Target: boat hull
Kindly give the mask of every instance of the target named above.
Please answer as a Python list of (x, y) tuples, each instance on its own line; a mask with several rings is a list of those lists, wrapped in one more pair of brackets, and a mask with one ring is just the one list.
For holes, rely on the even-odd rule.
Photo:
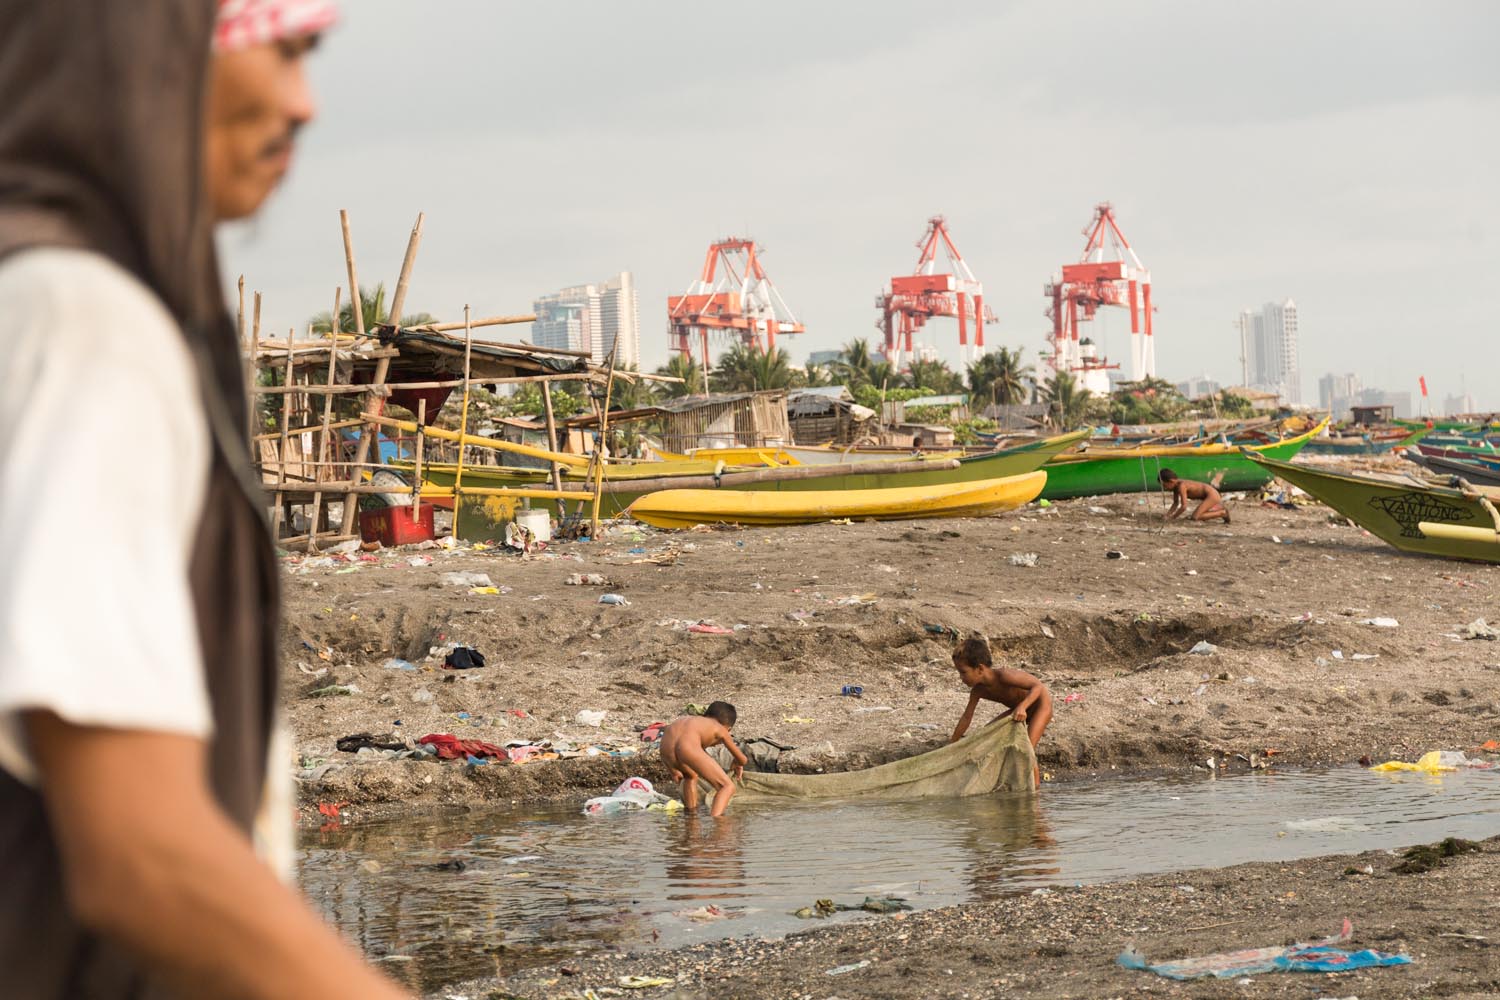
[(769, 526), (819, 523), (837, 519), (890, 520), (987, 516), (1015, 509), (1036, 498), (1046, 483), (1047, 473), (1039, 471), (981, 482), (860, 490), (823, 490), (789, 493), (688, 489), (659, 491), (639, 498), (626, 512), (636, 519), (659, 528), (684, 528), (702, 524), (729, 523), (752, 526)]
[[(741, 491), (791, 493), (950, 485), (999, 479), (1034, 472), (1067, 448), (1073, 447), (1088, 434), (1081, 431), (1021, 445), (990, 454), (960, 458), (955, 468), (949, 459), (933, 459), (933, 469), (898, 473), (875, 472), (846, 474), (812, 479), (783, 479), (737, 484), (726, 478), (721, 490), (737, 492)], [(463, 483), (477, 487), (544, 487), (549, 480), (547, 470), (486, 466), (465, 467)], [(626, 482), (610, 479), (621, 489), (601, 495), (600, 508), (603, 516), (617, 516), (650, 490), (631, 491)], [(432, 484), (452, 487), (454, 478), (453, 465), (428, 465), (423, 468), (424, 478)]]
[[(1048, 482), (1042, 494), (1043, 498), (1053, 500), (1121, 493), (1153, 492), (1159, 489), (1158, 472), (1169, 467), (1182, 479), (1210, 482), (1217, 478), (1220, 491), (1254, 489), (1272, 478), (1265, 469), (1249, 461), (1238, 448), (1222, 445), (1193, 446), (1131, 449), (1117, 454), (1103, 454), (1099, 451), (1061, 456), (1047, 463)], [(1280, 460), (1289, 460), (1323, 429), (1321, 425), (1305, 433), (1276, 443), (1255, 446), (1248, 450)]]
[(1270, 475), (1278, 476), (1300, 488), (1392, 546), (1403, 551), (1448, 558), (1500, 562), (1500, 546), (1429, 534), (1421, 530), (1424, 523), (1493, 531), (1495, 523), (1480, 501), (1455, 489), (1395, 478), (1387, 479), (1324, 470), (1256, 455), (1248, 457)]

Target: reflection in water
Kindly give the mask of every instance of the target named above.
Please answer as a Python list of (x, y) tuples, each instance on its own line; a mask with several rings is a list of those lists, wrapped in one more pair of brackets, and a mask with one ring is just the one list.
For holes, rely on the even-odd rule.
[(1043, 879), (1061, 873), (1054, 840), (1047, 821), (1045, 797), (1022, 793), (1002, 793), (976, 801), (976, 808), (966, 811), (963, 822), (963, 843), (974, 858), (966, 879), (971, 897), (977, 900), (991, 900), (1016, 891), (1016, 878)]
[(664, 898), (671, 900), (702, 900), (710, 902), (744, 897), (748, 886), (743, 848), (743, 825), (738, 815), (730, 814), (715, 818), (692, 813), (684, 816), (667, 845), (664, 868), (668, 890)]
[[(302, 883), (310, 899), (359, 946), (414, 989), (431, 990), (458, 979), (498, 974), (589, 950), (671, 946), (730, 935), (778, 934), (807, 926), (790, 914), (822, 897), (856, 905), (866, 896), (898, 895), (921, 909), (1050, 885), (1095, 882), (1155, 872), (1396, 846), (1454, 836), (1477, 838), (1500, 833), (1500, 774), (1460, 772), (1435, 780), (1419, 775), (1377, 775), (1351, 769), (1317, 773), (1257, 774), (1214, 781), (1169, 779), (1085, 783), (1047, 788), (1039, 799), (1023, 794), (908, 802), (794, 804), (739, 802), (720, 820), (648, 812), (586, 818), (570, 807), (422, 817), (306, 834), (301, 846)], [(724, 919), (693, 920), (706, 905), (726, 911)]]

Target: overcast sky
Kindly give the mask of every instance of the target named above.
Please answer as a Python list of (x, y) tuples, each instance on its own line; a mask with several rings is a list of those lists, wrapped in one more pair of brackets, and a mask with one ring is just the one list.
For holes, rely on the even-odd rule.
[[(1424, 372), (1438, 407), (1463, 379), (1481, 407), (1500, 407), (1496, 305), (1500, 215), (1500, 3), (1050, 3), (915, 4), (907, 2), (711, 4), (352, 0), (311, 67), (322, 114), (302, 140), (291, 178), (259, 221), (224, 234), (225, 270), (265, 293), (266, 328), (278, 331), (328, 307), (344, 275), (337, 209), (349, 208), (362, 281), (393, 283), (416, 212), (428, 214), (408, 306), (447, 318), (529, 310), (536, 294), (633, 270), (639, 287), (644, 363), (666, 358), (665, 300), (695, 278), (708, 243), (729, 233), (759, 240), (769, 274), (809, 332), (787, 345), (794, 359), (876, 332), (874, 298), (891, 275), (910, 272), (927, 217), (942, 212), (1000, 319), (986, 340), (1024, 348), (1033, 362), (1048, 328), (1042, 287), (1060, 264), (1078, 257), (1095, 202), (1108, 200), (1153, 278), (1158, 373), (1175, 380), (1203, 373), (1227, 383), (1240, 381), (1235, 318), (1242, 307), (1292, 297), (1299, 304), (1304, 399), (1315, 402), (1319, 375), (1353, 370), (1369, 385), (1413, 391)], [(1129, 370), (1128, 317), (1117, 314), (1095, 324), (1095, 339)], [(956, 362), (956, 324), (932, 322), (928, 337)]]

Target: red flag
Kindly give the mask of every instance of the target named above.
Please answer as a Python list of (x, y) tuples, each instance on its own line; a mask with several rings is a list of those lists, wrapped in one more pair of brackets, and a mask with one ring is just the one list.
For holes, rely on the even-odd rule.
[(1424, 398), (1428, 396), (1428, 392), (1427, 385), (1425, 381), (1425, 376), (1419, 376), (1419, 381), (1421, 393)]

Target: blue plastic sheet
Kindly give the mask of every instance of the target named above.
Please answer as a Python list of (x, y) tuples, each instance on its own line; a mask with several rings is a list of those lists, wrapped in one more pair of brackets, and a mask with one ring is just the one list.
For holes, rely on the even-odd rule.
[(1149, 972), (1176, 980), (1188, 980), (1207, 977), (1230, 978), (1269, 972), (1341, 972), (1367, 968), (1403, 965), (1411, 963), (1410, 956), (1389, 954), (1372, 950), (1349, 951), (1335, 946), (1349, 940), (1352, 935), (1352, 923), (1346, 919), (1340, 933), (1318, 942), (1250, 949), (1153, 964), (1132, 947), (1117, 957), (1117, 963), (1126, 968)]

